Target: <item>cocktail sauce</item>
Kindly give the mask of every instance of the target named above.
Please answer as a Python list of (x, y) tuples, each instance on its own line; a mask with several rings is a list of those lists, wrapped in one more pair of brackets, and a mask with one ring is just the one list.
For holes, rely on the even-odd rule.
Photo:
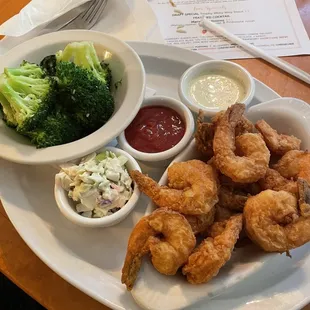
[(125, 136), (128, 143), (136, 150), (147, 153), (155, 153), (162, 152), (171, 148), (177, 144), (182, 138), (185, 132), (185, 124), (180, 115), (174, 110), (170, 108), (162, 106), (147, 106), (142, 108), (141, 108), (135, 118), (125, 131)]

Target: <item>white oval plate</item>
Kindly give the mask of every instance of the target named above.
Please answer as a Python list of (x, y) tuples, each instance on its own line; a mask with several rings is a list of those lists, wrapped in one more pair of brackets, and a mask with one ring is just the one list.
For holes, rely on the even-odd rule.
[(100, 60), (106, 57), (106, 50), (110, 53), (107, 61), (110, 65), (114, 81), (123, 80), (115, 93), (115, 109), (114, 113), (107, 123), (96, 131), (89, 135), (83, 138), (70, 143), (37, 150), (35, 146), (31, 145), (29, 140), (18, 134), (12, 129), (7, 127), (0, 118), (0, 158), (24, 164), (35, 164), (62, 163), (77, 158), (79, 158), (96, 150), (108, 143), (121, 133), (130, 123), (137, 113), (143, 100), (145, 85), (145, 73), (144, 68), (140, 59), (133, 49), (125, 43), (109, 35), (100, 32), (80, 30), (72, 30), (52, 33), (37, 37), (25, 42), (15, 47), (3, 56), (0, 57), (0, 71), (2, 74), (4, 67), (13, 67), (18, 66), (24, 59), (30, 62), (38, 63), (46, 56), (53, 54), (59, 50), (64, 48), (68, 43), (76, 41), (93, 41)]
[[(205, 284), (197, 285), (192, 285), (186, 282), (185, 278), (180, 275), (174, 276), (165, 276), (157, 272), (149, 261), (145, 263), (137, 281), (132, 291), (132, 295), (138, 304), (145, 309), (154, 310), (160, 309), (171, 310), (183, 309), (204, 299), (213, 297), (220, 294), (228, 288), (239, 282), (265, 266), (269, 258), (280, 255), (263, 252), (253, 245), (250, 245), (245, 247), (236, 249), (233, 253), (232, 258), (220, 271), (218, 275), (209, 282)], [(302, 149), (310, 149), (310, 106), (303, 101), (292, 98), (280, 98), (274, 100), (253, 106), (247, 112), (247, 116), (251, 121), (255, 122), (260, 119), (264, 119), (274, 128), (283, 133), (294, 135), (302, 140)], [(186, 149), (177, 156), (171, 163), (186, 161), (192, 159), (200, 159), (200, 156), (195, 147), (195, 140), (193, 140)], [(167, 184), (167, 169), (161, 178), (159, 182), (162, 186)], [(147, 209), (146, 214), (150, 213), (157, 207), (151, 202)], [(310, 244), (304, 246), (310, 248)]]
[[(34, 166), (20, 165), (0, 160), (0, 195), (5, 209), (11, 221), (21, 236), (38, 257), (63, 278), (90, 296), (113, 309), (132, 310), (141, 309), (134, 301), (131, 295), (120, 282), (121, 270), (125, 255), (128, 237), (133, 227), (145, 212), (148, 199), (141, 197), (136, 207), (126, 220), (114, 227), (99, 229), (89, 229), (77, 227), (61, 215), (54, 200), (53, 194), (54, 176), (58, 171), (48, 166)], [(310, 282), (310, 259), (308, 258), (309, 246), (294, 250), (291, 261), (284, 256), (276, 255), (258, 272), (227, 290), (223, 289), (223, 294), (213, 299), (203, 300), (198, 304), (193, 305), (190, 309), (201, 310), (209, 309), (216, 310), (245, 310), (268, 309), (285, 310), (299, 308), (309, 300)], [(146, 69), (148, 87), (156, 90), (156, 94), (170, 96), (178, 99), (177, 88), (179, 78), (188, 67), (209, 58), (200, 54), (170, 46), (137, 42), (129, 43), (140, 56)], [(256, 91), (253, 104), (274, 99), (279, 97), (276, 93), (260, 82), (256, 80)], [(163, 169), (150, 169), (144, 166), (140, 167), (158, 180), (163, 173)]]

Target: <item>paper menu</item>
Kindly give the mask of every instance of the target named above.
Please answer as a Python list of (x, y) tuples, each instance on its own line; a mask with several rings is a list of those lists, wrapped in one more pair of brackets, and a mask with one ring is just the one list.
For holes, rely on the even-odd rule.
[(302, 54), (310, 54), (310, 43), (309, 38), (305, 30), (294, 0), (148, 0), (156, 15), (161, 32), (167, 44), (173, 45), (194, 50), (212, 57), (221, 59), (250, 58), (249, 54), (220, 36), (215, 35), (209, 31), (204, 30), (199, 24), (203, 15), (215, 22), (221, 24), (224, 28), (252, 44), (265, 49), (268, 53), (280, 56), (284, 56)]

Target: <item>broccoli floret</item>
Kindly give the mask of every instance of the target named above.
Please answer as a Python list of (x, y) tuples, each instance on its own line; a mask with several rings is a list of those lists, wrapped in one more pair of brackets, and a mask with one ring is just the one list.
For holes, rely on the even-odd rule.
[(2, 118), (5, 123), (10, 127), (14, 128), (18, 125), (14, 116), (14, 112), (11, 108), (9, 103), (5, 97), (0, 93), (0, 107), (2, 114)]
[[(44, 78), (45, 72), (38, 66), (23, 62), (19, 69), (5, 69), (3, 74), (0, 77), (0, 83), (1, 103), (3, 107), (4, 118), (9, 124), (17, 127), (17, 131), (25, 135), (31, 130), (43, 121), (48, 113), (51, 106), (54, 105), (55, 95), (55, 81), (47, 77)], [(33, 74), (31, 74), (30, 65), (33, 69)], [(38, 68), (40, 71), (40, 76), (38, 73)], [(25, 76), (20, 73), (25, 72)]]
[(57, 63), (56, 70), (56, 77), (58, 81), (59, 93), (58, 102), (66, 111), (71, 116), (82, 126), (85, 133), (88, 134), (96, 130), (106, 123), (112, 115), (114, 111), (114, 99), (106, 85), (102, 83), (89, 71), (78, 66), (71, 62), (62, 61)]
[(94, 76), (107, 86), (110, 90), (112, 83), (112, 76), (111, 71), (108, 64), (103, 61), (100, 62), (93, 44), (92, 42), (74, 42), (67, 45), (63, 51), (62, 50), (58, 51), (55, 55), (51, 55), (47, 56), (41, 61), (40, 66), (51, 76), (56, 76), (56, 67), (57, 63), (62, 61), (67, 62), (72, 62), (75, 64), (92, 72)]
[(66, 61), (64, 62), (70, 61), (77, 65), (90, 71), (94, 74), (94, 76), (108, 86), (110, 90), (112, 76), (108, 64), (99, 61), (96, 51), (92, 42), (83, 41), (85, 42), (74, 42), (67, 45), (63, 51), (59, 51), (56, 55), (57, 62), (62, 61)]
[(6, 69), (7, 74), (17, 76), (24, 76), (34, 78), (41, 78), (43, 74), (43, 72), (41, 68), (37, 65), (32, 63), (30, 63), (24, 60), (18, 68), (6, 68), (5, 71)]
[(31, 139), (31, 142), (36, 145), (37, 148), (43, 148), (63, 144), (71, 142), (77, 140), (83, 136), (82, 128), (69, 116), (62, 111), (55, 111), (48, 116), (43, 122), (40, 127), (35, 129), (28, 133), (28, 135)]

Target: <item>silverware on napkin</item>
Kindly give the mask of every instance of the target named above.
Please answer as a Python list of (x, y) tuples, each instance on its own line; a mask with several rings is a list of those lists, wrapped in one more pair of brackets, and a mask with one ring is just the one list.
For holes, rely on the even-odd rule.
[(60, 16), (46, 25), (45, 29), (47, 30), (54, 31), (60, 30), (73, 21), (82, 13), (83, 13), (89, 9), (92, 5), (94, 1), (89, 1), (79, 6)]
[(56, 19), (46, 26), (44, 30), (51, 31), (56, 31), (64, 29), (91, 29), (97, 22), (100, 18), (105, 7), (107, 3), (107, 0), (92, 0), (85, 3), (77, 8), (73, 9), (65, 14)]

